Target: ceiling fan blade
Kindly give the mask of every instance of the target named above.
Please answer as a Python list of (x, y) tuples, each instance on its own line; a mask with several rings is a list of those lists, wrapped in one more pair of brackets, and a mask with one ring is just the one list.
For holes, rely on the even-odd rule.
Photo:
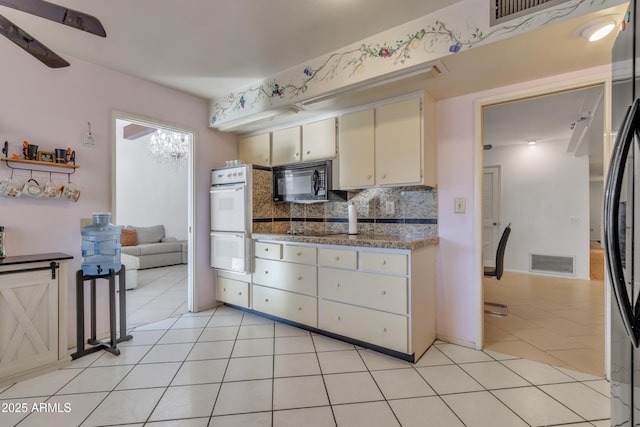
[(41, 0), (0, 0), (0, 4), (12, 8), (31, 14), (84, 31), (106, 38), (106, 32), (102, 24), (97, 18), (91, 15)]
[(62, 58), (17, 26), (0, 14), (0, 33), (50, 68), (58, 68), (65, 67), (70, 65), (67, 61)]

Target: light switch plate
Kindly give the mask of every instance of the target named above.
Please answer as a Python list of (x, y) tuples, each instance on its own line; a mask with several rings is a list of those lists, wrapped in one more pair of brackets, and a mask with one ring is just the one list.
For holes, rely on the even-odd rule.
[(465, 213), (466, 209), (466, 199), (463, 197), (458, 197), (460, 198), (455, 198), (454, 203), (454, 213), (458, 214), (462, 214)]

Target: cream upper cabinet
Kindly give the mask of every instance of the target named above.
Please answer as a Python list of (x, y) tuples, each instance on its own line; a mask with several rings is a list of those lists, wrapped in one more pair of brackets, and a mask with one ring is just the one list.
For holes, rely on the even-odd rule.
[(302, 161), (308, 161), (333, 158), (336, 156), (336, 122), (335, 118), (328, 119), (306, 124), (302, 126)]
[(267, 133), (239, 139), (239, 159), (243, 161), (247, 164), (252, 164), (266, 166), (271, 166), (271, 135)]
[(422, 162), (421, 101), (418, 97), (404, 101), (382, 106), (376, 109), (376, 137), (375, 148), (376, 170), (376, 183), (380, 185), (388, 185), (420, 183), (422, 178)]
[(339, 135), (340, 189), (361, 188), (376, 186), (424, 185), (436, 187), (435, 155), (435, 100), (425, 92), (423, 97), (418, 97), (379, 106), (375, 108), (344, 115), (340, 117), (338, 135)]
[(299, 126), (285, 129), (272, 132), (272, 166), (298, 162), (301, 160), (301, 127)]
[(359, 188), (372, 186), (375, 184), (374, 177), (374, 140), (374, 109), (369, 109), (340, 116), (339, 122), (339, 172), (340, 188)]

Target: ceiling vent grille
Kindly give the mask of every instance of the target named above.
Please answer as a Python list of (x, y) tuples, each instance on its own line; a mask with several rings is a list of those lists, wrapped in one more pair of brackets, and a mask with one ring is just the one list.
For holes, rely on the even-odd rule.
[(505, 22), (518, 17), (526, 15), (569, 1), (570, 0), (491, 0), (493, 14), (491, 14), (491, 26)]
[(552, 273), (566, 275), (575, 275), (575, 257), (571, 256), (560, 256), (537, 254), (530, 254), (530, 272)]

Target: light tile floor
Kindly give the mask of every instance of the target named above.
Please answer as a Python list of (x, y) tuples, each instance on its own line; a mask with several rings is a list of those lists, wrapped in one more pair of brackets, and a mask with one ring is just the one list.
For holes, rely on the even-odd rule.
[(490, 351), (478, 351), (437, 341), (415, 365), (258, 316), (223, 306), (203, 313), (189, 313), (134, 328), (133, 340), (120, 345), (122, 354), (117, 357), (105, 352), (90, 354), (72, 362), (68, 367), (0, 389), (0, 426), (41, 427), (105, 426), (202, 427), (259, 426), (374, 426), (544, 426), (548, 425), (609, 426), (609, 384), (601, 378)]
[(136, 289), (127, 291), (127, 326), (132, 327), (162, 320), (170, 317), (187, 313), (187, 300), (188, 296), (187, 283), (187, 264), (155, 268), (150, 269), (138, 270), (138, 285)]
[(602, 280), (594, 280), (590, 281), (506, 272), (500, 281), (494, 279), (484, 278), (485, 300), (506, 303), (509, 307), (507, 316), (503, 317), (485, 314), (484, 329), (485, 336), (484, 345), (486, 349), (529, 359), (599, 376), (604, 376), (605, 317), (604, 312), (604, 284)]

